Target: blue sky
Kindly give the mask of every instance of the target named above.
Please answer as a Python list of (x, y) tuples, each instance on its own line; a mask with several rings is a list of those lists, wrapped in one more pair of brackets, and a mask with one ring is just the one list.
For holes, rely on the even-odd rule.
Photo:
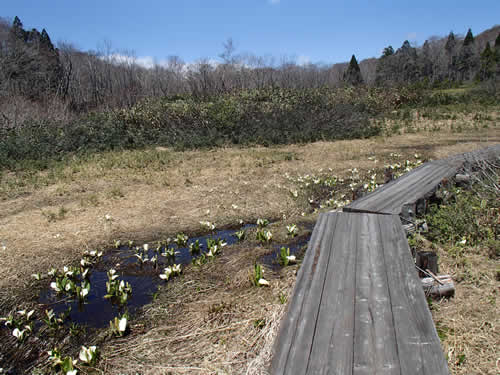
[(194, 0), (53, 0), (47, 1), (25, 0), (2, 0), (0, 16), (10, 18), (18, 15), (26, 28), (46, 28), (53, 42), (62, 41), (71, 42), (83, 50), (97, 49), (107, 39), (116, 50), (131, 50), (138, 58), (163, 60), (170, 55), (177, 55), (187, 62), (192, 62), (200, 58), (216, 59), (222, 48), (223, 42), (231, 36), (239, 52), (250, 52), (260, 56), (271, 55), (279, 59), (283, 56), (294, 57), (300, 62), (318, 62), (331, 63), (348, 61), (353, 53), (360, 59), (379, 56), (382, 49), (389, 44), (397, 48), (405, 39), (421, 44), (431, 35), (446, 35), (451, 31), (464, 34), (469, 27), (476, 34), (500, 22), (500, 0), (432, 0), (391, 1), (365, 0), (352, 1), (324, 0)]

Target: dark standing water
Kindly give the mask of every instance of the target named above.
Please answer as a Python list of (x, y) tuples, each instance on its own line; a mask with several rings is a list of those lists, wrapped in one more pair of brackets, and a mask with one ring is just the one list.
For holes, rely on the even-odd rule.
[[(108, 326), (110, 321), (125, 309), (132, 314), (139, 308), (151, 302), (154, 294), (162, 283), (166, 283), (158, 277), (165, 267), (174, 263), (185, 265), (191, 263), (193, 257), (189, 251), (189, 244), (198, 240), (202, 247), (201, 252), (207, 252), (206, 240), (211, 238), (224, 240), (229, 246), (239, 241), (235, 235), (236, 230), (220, 230), (211, 235), (189, 238), (188, 247), (176, 248), (177, 253), (174, 261), (159, 255), (157, 268), (148, 262), (141, 266), (134, 249), (127, 246), (121, 246), (106, 253), (100, 261), (91, 268), (89, 280), (91, 286), (85, 304), (81, 304), (76, 300), (64, 300), (50, 288), (41, 292), (39, 302), (46, 305), (45, 309), (53, 309), (57, 315), (71, 308), (70, 321), (79, 324), (99, 328)], [(104, 298), (106, 294), (107, 271), (113, 267), (119, 275), (119, 279), (129, 283), (132, 287), (132, 294), (125, 307), (121, 307)], [(149, 259), (154, 256), (157, 245), (152, 243), (149, 247), (148, 254)], [(246, 229), (256, 226), (249, 224), (242, 228)], [(174, 248), (173, 244), (167, 247)]]
[(259, 262), (270, 267), (274, 271), (280, 270), (281, 266), (278, 260), (278, 255), (279, 257), (281, 247), (286, 247), (290, 249), (290, 255), (297, 255), (302, 248), (308, 244), (310, 237), (310, 235), (300, 237), (293, 242), (288, 244), (273, 245), (273, 252), (265, 255), (259, 258)]

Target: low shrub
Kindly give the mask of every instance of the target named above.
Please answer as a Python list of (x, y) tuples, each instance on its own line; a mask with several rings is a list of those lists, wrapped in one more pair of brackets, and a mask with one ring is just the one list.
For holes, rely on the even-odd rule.
[(21, 160), (35, 160), (43, 166), (43, 159), (58, 159), (69, 153), (81, 153), (117, 149), (132, 149), (152, 145), (173, 147), (177, 149), (210, 148), (231, 144), (244, 145), (258, 144), (268, 146), (277, 144), (300, 143), (313, 141), (369, 137), (380, 133), (380, 127), (369, 123), (369, 118), (391, 105), (390, 100), (382, 95), (380, 89), (325, 89), (288, 90), (280, 89), (249, 90), (206, 98), (202, 100), (187, 96), (172, 98), (147, 98), (131, 108), (101, 113), (90, 113), (68, 123), (62, 121), (28, 120), (15, 127), (4, 126), (0, 130), (0, 167), (14, 168)]

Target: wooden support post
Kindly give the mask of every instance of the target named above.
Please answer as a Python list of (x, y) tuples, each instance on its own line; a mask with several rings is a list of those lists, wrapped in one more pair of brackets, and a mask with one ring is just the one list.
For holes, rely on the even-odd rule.
[(466, 186), (470, 184), (471, 182), (471, 177), (470, 175), (462, 174), (457, 174), (455, 177), (455, 181), (458, 186)]
[[(438, 257), (436, 253), (429, 251), (423, 252), (417, 252), (416, 257), (416, 265), (420, 268), (424, 270), (429, 269), (432, 273), (437, 274), (438, 272)], [(419, 276), (422, 277), (428, 276), (423, 273), (423, 272), (419, 271)]]

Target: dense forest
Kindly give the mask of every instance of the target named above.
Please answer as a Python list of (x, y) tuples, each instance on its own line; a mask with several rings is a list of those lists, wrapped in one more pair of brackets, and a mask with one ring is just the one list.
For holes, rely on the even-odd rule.
[(387, 46), (379, 58), (366, 59), (358, 63), (354, 54), (349, 63), (333, 64), (298, 64), (291, 59), (282, 59), (278, 64), (274, 59), (238, 53), (230, 38), (224, 43), (218, 64), (205, 58), (189, 65), (176, 56), (170, 56), (167, 63), (146, 68), (138, 63), (132, 54), (117, 53), (108, 45), (98, 51), (81, 51), (67, 43), (53, 44), (47, 30), (27, 30), (16, 16), (12, 22), (0, 19), (0, 131), (3, 139), (0, 143), (0, 156), (7, 160), (95, 148), (136, 147), (151, 143), (195, 147), (226, 143), (282, 143), (373, 135), (377, 131), (369, 126), (367, 118), (392, 106), (415, 99), (416, 88), (445, 88), (467, 83), (481, 83), (493, 96), (497, 96), (500, 77), (500, 25), (474, 36), (470, 28), (464, 37), (452, 32), (445, 38), (434, 37), (417, 47), (405, 40), (399, 49)]

